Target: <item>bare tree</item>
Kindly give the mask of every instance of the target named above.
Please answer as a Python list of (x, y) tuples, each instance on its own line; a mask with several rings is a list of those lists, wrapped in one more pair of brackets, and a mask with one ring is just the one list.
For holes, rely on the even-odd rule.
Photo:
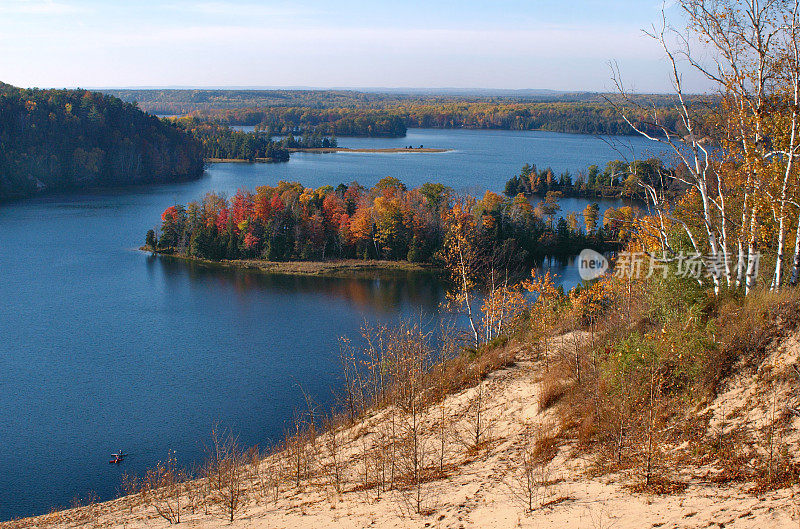
[(660, 362), (658, 357), (654, 355), (649, 361), (647, 366), (648, 384), (646, 439), (644, 463), (645, 479), (645, 486), (648, 490), (652, 486), (655, 470), (658, 464), (659, 445), (657, 437), (658, 435), (658, 424), (660, 412), (660, 399), (661, 377)]
[(429, 370), (433, 356), (428, 334), (413, 326), (400, 326), (393, 334), (391, 341), (390, 354), (393, 361), (390, 368), (391, 378), (393, 382), (392, 391), (396, 405), (401, 412), (397, 419), (399, 446), (398, 454), (403, 475), (413, 496), (412, 503), (416, 512), (421, 512), (423, 500), (423, 487), (428, 454), (423, 420), (425, 411), (430, 401), (431, 395), (426, 386), (426, 375)]
[(285, 444), (285, 452), (291, 477), (296, 489), (301, 490), (302, 484), (307, 476), (308, 461), (308, 428), (306, 422), (301, 414), (295, 413), (291, 428), (287, 434)]
[(361, 363), (361, 353), (354, 348), (351, 341), (347, 338), (342, 338), (340, 341), (339, 355), (340, 365), (342, 370), (344, 395), (341, 399), (348, 416), (350, 423), (354, 424), (357, 418), (362, 412), (366, 406), (365, 399), (365, 385), (362, 373), (359, 367)]
[(212, 441), (205, 470), (213, 500), (221, 509), (230, 522), (234, 522), (235, 514), (245, 505), (247, 500), (246, 491), (248, 466), (245, 454), (240, 445), (237, 437), (229, 431), (215, 427), (211, 433)]
[(323, 441), (326, 452), (327, 463), (323, 468), (326, 470), (332, 485), (337, 493), (341, 493), (344, 479), (345, 465), (346, 460), (342, 453), (343, 449), (341, 436), (338, 425), (333, 419), (327, 418), (324, 423), (324, 430)]
[(438, 423), (436, 426), (436, 432), (439, 443), (439, 463), (438, 468), (440, 476), (444, 476), (445, 470), (445, 462), (448, 457), (448, 453), (449, 441), (452, 435), (451, 428), (451, 418), (447, 409), (446, 400), (442, 397), (439, 404), (439, 414)]
[(142, 493), (145, 503), (154, 507), (158, 515), (171, 524), (178, 524), (181, 520), (181, 498), (184, 491), (185, 476), (178, 466), (174, 453), (170, 452), (165, 462), (160, 462), (146, 473), (142, 486)]
[(531, 424), (522, 424), (522, 436), (520, 449), (513, 459), (512, 474), (508, 483), (513, 497), (524, 506), (525, 512), (532, 512), (546, 502), (551, 493), (551, 488), (553, 483), (548, 466), (550, 454), (541, 447), (546, 444), (541, 425), (537, 428)]
[(196, 480), (196, 477), (201, 474), (197, 470), (198, 466), (194, 466), (185, 474), (186, 482), (184, 489), (188, 506), (192, 514), (196, 514), (197, 510), (201, 506), (203, 497), (203, 489), (204, 487), (203, 480)]
[(484, 381), (481, 379), (481, 375), (477, 374), (477, 383), (469, 403), (469, 407), (467, 411), (467, 422), (469, 426), (469, 437), (468, 446), (473, 450), (478, 450), (487, 440), (490, 432), (491, 424), (486, 415), (487, 402), (486, 401), (486, 390)]
[(126, 498), (126, 502), (129, 508), (129, 512), (132, 513), (137, 499), (141, 498), (139, 495), (142, 490), (142, 481), (134, 474), (128, 474), (127, 472), (122, 474), (121, 481), (121, 492)]

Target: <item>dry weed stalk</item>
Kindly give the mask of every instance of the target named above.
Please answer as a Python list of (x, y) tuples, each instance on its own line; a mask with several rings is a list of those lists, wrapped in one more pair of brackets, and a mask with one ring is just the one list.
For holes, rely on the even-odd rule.
[(542, 426), (537, 427), (529, 423), (522, 423), (521, 447), (513, 460), (514, 466), (509, 485), (513, 499), (522, 506), (526, 512), (532, 512), (547, 503), (552, 494), (553, 480), (550, 473), (549, 464), (553, 454), (551, 448), (550, 439), (545, 434)]
[(205, 477), (208, 481), (211, 501), (216, 505), (230, 522), (234, 522), (235, 514), (247, 504), (246, 486), (248, 481), (248, 463), (244, 452), (239, 444), (238, 438), (230, 432), (216, 427), (212, 431), (212, 444), (208, 451), (208, 458), (205, 468)]
[(181, 501), (185, 487), (184, 483), (186, 479), (184, 474), (177, 465), (177, 461), (173, 452), (170, 452), (165, 462), (160, 462), (146, 473), (142, 486), (142, 495), (145, 503), (153, 507), (159, 516), (171, 524), (178, 524), (181, 520)]

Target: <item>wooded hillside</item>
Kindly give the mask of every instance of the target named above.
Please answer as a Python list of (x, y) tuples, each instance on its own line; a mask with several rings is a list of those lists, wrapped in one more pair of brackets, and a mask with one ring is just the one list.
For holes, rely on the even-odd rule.
[(134, 105), (114, 97), (84, 90), (55, 90), (21, 89), (0, 82), (0, 200), (27, 196), (43, 191), (105, 186), (168, 182), (199, 177), (203, 169), (200, 144), (176, 126), (144, 113)]

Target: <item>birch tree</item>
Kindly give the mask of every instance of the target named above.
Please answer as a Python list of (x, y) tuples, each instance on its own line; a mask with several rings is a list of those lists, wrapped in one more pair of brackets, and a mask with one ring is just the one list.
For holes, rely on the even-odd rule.
[[(788, 231), (799, 210), (797, 196), (798, 165), (796, 159), (800, 145), (798, 134), (798, 104), (800, 100), (800, 53), (798, 49), (798, 0), (680, 0), (678, 7), (687, 20), (686, 32), (669, 27), (662, 10), (662, 26), (645, 32), (661, 45), (670, 66), (670, 76), (676, 97), (675, 108), (681, 116), (681, 131), (668, 127), (655, 108), (649, 110), (650, 119), (643, 124), (627, 117), (626, 121), (642, 136), (669, 147), (686, 169), (669, 174), (699, 196), (697, 219), (677, 218), (668, 204), (651, 189), (645, 189), (649, 201), (653, 203), (660, 219), (662, 232), (666, 232), (665, 216), (685, 230), (696, 253), (706, 253), (718, 272), (712, 276), (717, 292), (723, 284), (749, 292), (755, 285), (761, 246), (775, 250), (775, 267), (771, 285), (776, 290), (784, 283)], [(717, 89), (716, 102), (707, 110), (698, 106), (696, 99), (686, 97), (680, 66), (685, 64), (701, 74)], [(798, 226), (790, 283), (796, 283), (800, 274), (800, 230)], [(613, 76), (623, 100), (632, 101), (626, 93), (617, 68)], [(664, 249), (669, 250), (666, 237), (662, 237)], [(646, 132), (654, 129), (660, 131), (658, 135)]]

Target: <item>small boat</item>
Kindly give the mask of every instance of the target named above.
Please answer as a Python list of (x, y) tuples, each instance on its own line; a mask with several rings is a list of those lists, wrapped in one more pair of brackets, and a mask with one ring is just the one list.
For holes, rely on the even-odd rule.
[(122, 463), (127, 456), (129, 454), (126, 454), (121, 451), (117, 452), (119, 453), (112, 453), (111, 455), (113, 459), (109, 460), (109, 464), (118, 464)]

